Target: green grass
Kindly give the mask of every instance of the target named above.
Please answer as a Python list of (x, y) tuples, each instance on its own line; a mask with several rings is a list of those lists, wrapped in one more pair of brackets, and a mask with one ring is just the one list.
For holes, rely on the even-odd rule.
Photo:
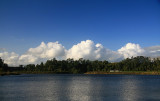
[(160, 71), (124, 71), (116, 72), (112, 72), (98, 71), (93, 71), (91, 72), (87, 72), (84, 74), (125, 74), (138, 75), (160, 75)]
[(24, 71), (10, 72), (2, 72), (1, 70), (0, 75), (0, 76), (9, 75), (14, 75), (27, 74), (69, 74), (66, 72), (59, 72), (45, 71)]
[(20, 73), (18, 72), (0, 72), (0, 76), (9, 75), (20, 75)]
[[(160, 75), (160, 71), (124, 71), (114, 72), (100, 71), (90, 71), (92, 72), (87, 72), (83, 74), (123, 74), (138, 75)], [(25, 71), (11, 72), (2, 72), (1, 70), (0, 74), (1, 76), (6, 75), (13, 75), (28, 74), (69, 74), (66, 72), (60, 72), (56, 73), (58, 72), (44, 71)]]

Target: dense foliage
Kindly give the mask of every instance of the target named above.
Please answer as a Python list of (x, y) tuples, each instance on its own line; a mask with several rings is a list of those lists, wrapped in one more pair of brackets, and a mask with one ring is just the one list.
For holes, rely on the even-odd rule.
[[(151, 59), (147, 57), (139, 56), (138, 57), (134, 57), (125, 59), (119, 62), (111, 63), (107, 61), (102, 61), (94, 60), (96, 61), (85, 60), (81, 58), (82, 59), (76, 60), (71, 59), (63, 60), (57, 60), (54, 58), (50, 60), (47, 60), (45, 63), (41, 62), (41, 63), (36, 65), (34, 64), (29, 64), (25, 66), (20, 65), (19, 70), (27, 71), (32, 72), (46, 72), (63, 73), (83, 73), (93, 71), (115, 71), (113, 70), (122, 71), (160, 71), (160, 61), (157, 57), (157, 59)], [(1, 63), (0, 65), (1, 67)]]
[(0, 71), (5, 71), (7, 69), (8, 65), (4, 63), (4, 62), (0, 57)]

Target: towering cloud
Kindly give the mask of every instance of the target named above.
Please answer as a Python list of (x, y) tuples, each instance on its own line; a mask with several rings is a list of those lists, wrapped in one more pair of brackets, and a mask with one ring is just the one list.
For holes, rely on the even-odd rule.
[(92, 59), (99, 59), (101, 56), (100, 51), (104, 50), (103, 49), (103, 46), (101, 44), (97, 44), (95, 45), (93, 41), (89, 40), (85, 40), (87, 41), (81, 41), (81, 43), (79, 43), (76, 45), (75, 45), (70, 49), (68, 51), (66, 55), (66, 58), (71, 58), (78, 59), (81, 58), (94, 60)]
[(146, 48), (141, 48), (139, 44), (129, 43), (128, 43), (124, 46), (116, 51), (113, 51), (104, 47), (102, 44), (96, 43), (96, 44), (91, 40), (87, 40), (85, 41), (81, 41), (81, 42), (77, 44), (72, 46), (70, 49), (66, 50), (63, 45), (62, 45), (57, 42), (50, 42), (46, 44), (47, 43), (41, 42), (41, 44), (40, 45), (34, 48), (30, 48), (25, 54), (19, 55), (13, 52), (10, 53), (5, 51), (1, 51), (0, 53), (0, 57), (5, 60), (4, 62), (10, 65), (16, 66), (17, 65), (24, 64), (22, 65), (29, 64), (35, 64), (46, 61), (46, 60), (54, 58), (61, 59), (65, 59), (72, 58), (76, 60), (80, 58), (82, 58), (92, 60), (107, 60), (111, 62), (119, 61), (125, 58), (129, 58), (133, 56), (133, 57), (141, 55), (145, 56), (149, 56), (154, 57), (160, 56), (160, 46), (154, 46)]
[(65, 49), (62, 45), (57, 42), (50, 42), (47, 44), (46, 44), (43, 42), (40, 44), (41, 45), (35, 48), (31, 48), (29, 49), (27, 54), (33, 55), (39, 58), (48, 58), (46, 59), (56, 58), (63, 57), (65, 54)]
[(65, 51), (66, 51), (64, 47), (60, 44), (57, 42), (50, 42), (47, 44), (46, 45), (43, 41), (38, 47), (34, 48), (30, 48), (27, 52), (27, 53), (20, 56), (19, 59), (20, 63), (26, 64), (31, 63), (38, 63), (45, 60), (54, 58), (63, 59), (65, 55)]
[(140, 47), (139, 44), (128, 43), (128, 44), (125, 45), (125, 46), (118, 50), (118, 52), (124, 56), (124, 58), (128, 58), (134, 56), (144, 55), (145, 51), (145, 50)]
[(104, 48), (103, 45), (99, 44), (100, 43), (95, 44), (94, 42), (90, 40), (85, 40), (87, 41), (81, 41), (81, 43), (77, 43), (79, 44), (73, 46), (72, 48), (67, 51), (66, 58), (70, 58), (77, 59), (82, 58), (92, 60), (104, 60), (115, 61), (120, 58), (121, 58), (120, 54), (117, 53), (108, 49)]

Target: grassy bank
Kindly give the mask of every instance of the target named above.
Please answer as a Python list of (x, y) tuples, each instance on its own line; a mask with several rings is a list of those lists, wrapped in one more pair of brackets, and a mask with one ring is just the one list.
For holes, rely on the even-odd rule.
[(18, 72), (0, 72), (0, 76), (9, 75), (20, 75), (20, 73)]
[(91, 72), (87, 72), (84, 74), (124, 74), (137, 75), (160, 75), (160, 71), (127, 71), (115, 72), (111, 72), (97, 71), (93, 71)]
[[(160, 75), (160, 71), (127, 71), (113, 72), (98, 71), (90, 71), (92, 72), (87, 72), (83, 74), (121, 74), (136, 75)], [(18, 72), (0, 72), (0, 76), (9, 75), (13, 75), (28, 74), (69, 74), (66, 72), (57, 72), (43, 71), (44, 72), (40, 71), (33, 71), (35, 72), (31, 71), (20, 71)]]
[(27, 74), (69, 74), (66, 72), (58, 72), (44, 71), (19, 71), (15, 72), (0, 72), (0, 76), (9, 75), (14, 75)]

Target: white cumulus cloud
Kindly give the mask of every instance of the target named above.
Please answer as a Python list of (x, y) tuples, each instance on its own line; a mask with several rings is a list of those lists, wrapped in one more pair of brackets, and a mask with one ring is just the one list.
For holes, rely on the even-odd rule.
[(121, 58), (121, 55), (116, 52), (110, 50), (103, 47), (104, 46), (98, 43), (96, 45), (94, 42), (90, 40), (85, 40), (87, 41), (82, 41), (76, 45), (74, 45), (71, 49), (70, 48), (67, 52), (66, 58), (70, 58), (77, 59), (82, 58), (92, 60), (102, 60), (115, 61), (120, 58)]
[(19, 63), (24, 65), (27, 64), (33, 64), (38, 62), (38, 57), (28, 54), (23, 54), (25, 55), (21, 55), (19, 58)]
[(41, 43), (38, 47), (34, 48), (30, 48), (27, 52), (26, 54), (21, 55), (19, 59), (20, 63), (26, 64), (31, 63), (40, 63), (42, 61), (49, 59), (56, 58), (60, 59), (64, 58), (65, 54), (65, 50), (66, 51), (64, 47), (65, 46), (63, 46), (57, 42), (50, 42), (46, 44), (43, 42), (41, 42)]
[(127, 43), (127, 44), (118, 50), (118, 52), (124, 56), (124, 58), (129, 58), (133, 56), (133, 57), (141, 55), (144, 55), (145, 51), (143, 48), (141, 48), (139, 44), (129, 43)]
[(18, 63), (19, 55), (13, 52), (9, 53), (10, 52), (1, 52), (0, 55), (1, 58), (4, 59), (4, 62), (10, 65), (17, 66), (15, 65), (20, 64)]
[(17, 65), (24, 64), (22, 65), (30, 64), (34, 64), (39, 63), (46, 60), (54, 58), (63, 59), (64, 59), (65, 54), (66, 50), (65, 50), (64, 46), (63, 46), (57, 42), (50, 42), (46, 44), (43, 41), (40, 45), (34, 48), (30, 48), (25, 54), (19, 55), (13, 52), (11, 53), (6, 52), (2, 52), (0, 53), (0, 57), (6, 61), (3, 61), (9, 65), (15, 66)]
[(13, 52), (10, 53), (5, 51), (0, 51), (0, 56), (3, 60), (4, 58), (4, 62), (11, 66), (17, 66), (23, 64), (21, 65), (32, 64), (36, 64), (41, 62), (45, 62), (46, 60), (54, 58), (61, 59), (65, 59), (72, 58), (76, 60), (77, 60), (80, 58), (92, 60), (106, 60), (112, 62), (117, 62), (122, 60), (122, 59), (138, 56), (145, 56), (156, 57), (160, 56), (160, 46), (155, 46), (144, 48), (140, 47), (140, 44), (128, 43), (124, 46), (116, 51), (113, 51), (104, 47), (103, 45), (99, 43), (95, 43), (91, 40), (85, 40), (87, 41), (82, 41), (79, 43), (74, 45), (69, 49), (68, 50), (61, 44), (57, 42), (51, 42), (47, 43), (41, 42), (42, 43), (38, 46), (37, 47), (28, 49), (25, 54), (22, 54), (20, 55)]
[(35, 56), (39, 58), (45, 58), (49, 59), (54, 58), (59, 58), (64, 56), (65, 55), (65, 51), (66, 51), (64, 47), (65, 46), (63, 46), (57, 42), (50, 42), (47, 44), (46, 45), (43, 41), (39, 46), (35, 48), (30, 48), (27, 53), (27, 54)]

